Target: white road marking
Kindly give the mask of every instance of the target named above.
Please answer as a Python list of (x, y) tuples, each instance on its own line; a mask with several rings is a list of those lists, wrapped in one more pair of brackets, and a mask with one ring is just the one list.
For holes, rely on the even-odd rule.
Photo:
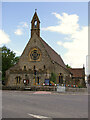
[(41, 119), (44, 118), (50, 118), (48, 117), (38, 115), (30, 114), (29, 113), (27, 114), (33, 117)]

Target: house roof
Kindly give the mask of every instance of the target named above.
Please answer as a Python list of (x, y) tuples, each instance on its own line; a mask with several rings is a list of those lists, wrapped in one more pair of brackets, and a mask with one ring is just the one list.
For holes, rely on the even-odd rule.
[(51, 59), (53, 61), (57, 63), (61, 66), (65, 68), (66, 69), (67, 69), (60, 55), (55, 52), (44, 40), (40, 37), (41, 41), (45, 48)]
[(84, 73), (85, 72), (83, 68), (68, 68), (69, 70), (73, 75), (73, 77), (83, 77)]

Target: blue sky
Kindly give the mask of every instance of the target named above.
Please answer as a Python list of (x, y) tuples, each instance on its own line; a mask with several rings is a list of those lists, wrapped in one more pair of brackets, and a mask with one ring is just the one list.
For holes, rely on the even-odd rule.
[[(62, 14), (64, 13), (69, 16), (72, 15), (71, 17), (72, 21), (74, 21), (74, 17), (76, 21), (75, 22), (76, 26), (79, 26), (79, 30), (74, 31), (75, 33), (78, 32), (81, 36), (81, 32), (84, 33), (85, 33), (82, 27), (84, 27), (84, 28), (88, 26), (88, 2), (47, 2), (24, 2), (9, 2), (5, 3), (6, 2), (2, 3), (2, 26), (4, 33), (8, 36), (9, 42), (4, 43), (3, 41), (2, 45), (6, 44), (5, 45), (18, 54), (16, 55), (20, 55), (20, 54), (24, 49), (26, 45), (30, 38), (31, 20), (34, 14), (35, 10), (36, 9), (37, 9), (37, 13), (39, 17), (41, 24), (40, 23), (41, 31), (41, 37), (56, 51), (61, 55), (65, 62), (66, 63), (75, 67), (75, 65), (78, 67), (84, 66), (82, 65), (85, 64), (86, 55), (87, 53), (85, 52), (84, 57), (84, 61), (82, 60), (81, 59), (82, 56), (80, 56), (81, 64), (80, 63), (76, 64), (75, 63), (74, 58), (77, 53), (75, 53), (75, 49), (73, 53), (68, 52), (74, 48), (70, 49), (67, 46), (71, 45), (71, 42), (70, 44), (71, 41), (73, 46), (75, 39), (76, 39), (80, 40), (75, 35), (75, 38), (74, 39), (70, 38), (74, 36), (74, 34), (72, 33), (65, 33), (62, 31), (56, 32), (58, 31), (54, 29), (52, 32), (52, 28), (49, 27), (52, 26), (59, 26), (60, 24), (60, 20), (62, 20), (55, 15), (59, 15), (62, 16), (63, 20), (65, 20), (65, 16)], [(22, 30), (22, 34), (20, 35), (15, 34), (15, 31), (18, 29)], [(68, 54), (66, 55), (71, 54), (71, 58), (73, 57), (73, 58), (71, 61), (69, 56), (69, 60), (65, 55)], [(26, 22), (27, 26), (23, 26)], [(79, 42), (79, 46), (82, 46), (82, 42), (81, 45)], [(85, 51), (87, 49), (87, 46), (84, 47), (86, 48)], [(68, 30), (70, 31), (70, 26)], [(79, 49), (79, 51), (81, 50), (83, 49)], [(72, 53), (73, 54), (75, 55), (72, 56)], [(81, 55), (82, 53), (79, 54)], [(76, 16), (72, 16), (74, 15)], [(75, 57), (78, 57), (79, 55), (78, 56)], [(72, 62), (73, 60), (74, 62)], [(55, 14), (52, 14), (53, 13)], [(60, 27), (61, 29), (61, 26)], [(71, 28), (72, 30), (72, 27)], [(79, 37), (80, 39), (80, 36)]]

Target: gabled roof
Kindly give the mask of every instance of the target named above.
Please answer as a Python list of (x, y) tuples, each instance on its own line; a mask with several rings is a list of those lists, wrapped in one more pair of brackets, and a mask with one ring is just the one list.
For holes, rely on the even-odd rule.
[(84, 69), (82, 68), (68, 68), (69, 70), (73, 75), (73, 77), (83, 77), (85, 73)]
[[(64, 68), (68, 70), (61, 57), (61, 56), (54, 51), (42, 38), (38, 36), (37, 35), (36, 33), (32, 34), (35, 35), (38, 37), (44, 47), (51, 59), (53, 61), (57, 63)], [(26, 49), (28, 44), (29, 44), (31, 39), (30, 39), (25, 48), (21, 56), (24, 54), (25, 50)], [(20, 58), (21, 58), (21, 57), (20, 56)]]
[(44, 40), (40, 37), (40, 39), (45, 48), (51, 59), (53, 61), (57, 63), (61, 66), (65, 68), (66, 68), (66, 67), (60, 55), (55, 52)]

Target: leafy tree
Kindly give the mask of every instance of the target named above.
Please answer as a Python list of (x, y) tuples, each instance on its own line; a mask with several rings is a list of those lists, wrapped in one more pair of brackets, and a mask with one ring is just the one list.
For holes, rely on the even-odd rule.
[(72, 67), (67, 64), (66, 66), (67, 68), (71, 68)]
[(56, 74), (52, 72), (51, 74), (50, 81), (51, 81), (55, 83), (56, 83)]
[(15, 53), (5, 46), (3, 46), (2, 49), (2, 80), (5, 81), (5, 74), (6, 70), (7, 70), (18, 62), (19, 58), (19, 57), (14, 56), (17, 55)]

